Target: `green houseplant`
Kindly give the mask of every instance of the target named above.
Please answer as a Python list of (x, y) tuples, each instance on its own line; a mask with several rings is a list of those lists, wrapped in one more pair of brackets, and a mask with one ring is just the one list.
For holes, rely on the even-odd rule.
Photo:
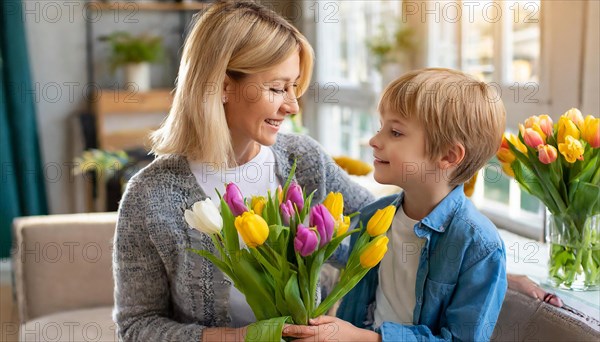
[(394, 32), (389, 32), (387, 28), (383, 25), (379, 27), (379, 33), (367, 42), (367, 47), (375, 59), (375, 65), (381, 72), (383, 65), (390, 63), (405, 63), (409, 53), (414, 52), (416, 45), (414, 38), (414, 32), (410, 27), (402, 26), (398, 27)]
[(405, 26), (399, 26), (391, 33), (383, 24), (379, 29), (378, 33), (367, 42), (367, 47), (370, 53), (375, 59), (375, 66), (381, 72), (384, 79), (389, 78), (394, 78), (398, 75), (387, 75), (390, 73), (400, 73), (406, 66), (407, 60), (410, 53), (414, 52), (416, 45), (414, 38), (414, 32), (412, 28)]
[(162, 37), (144, 34), (139, 36), (134, 36), (126, 32), (119, 31), (99, 38), (102, 41), (107, 42), (110, 46), (111, 51), (109, 63), (112, 73), (119, 67), (124, 67), (125, 73), (126, 83), (133, 83), (137, 85), (140, 91), (147, 91), (150, 87), (150, 63), (154, 63), (163, 60), (164, 56), (164, 51), (162, 41)]

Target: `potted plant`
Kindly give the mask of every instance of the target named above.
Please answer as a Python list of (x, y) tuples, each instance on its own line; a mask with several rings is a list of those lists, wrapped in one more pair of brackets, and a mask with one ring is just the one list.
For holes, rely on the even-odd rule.
[(394, 32), (390, 33), (384, 25), (379, 27), (379, 33), (366, 43), (370, 53), (375, 57), (375, 65), (382, 75), (384, 86), (395, 78), (407, 68), (407, 61), (410, 53), (414, 51), (416, 47), (414, 39), (414, 32), (410, 27), (402, 26), (398, 26)]
[(109, 43), (111, 48), (110, 65), (111, 72), (113, 72), (119, 67), (124, 67), (126, 83), (133, 83), (137, 85), (139, 91), (146, 91), (150, 89), (150, 63), (161, 61), (164, 57), (164, 51), (162, 43), (162, 37), (147, 35), (133, 36), (126, 32), (119, 31), (106, 36), (100, 37), (100, 41), (105, 41)]

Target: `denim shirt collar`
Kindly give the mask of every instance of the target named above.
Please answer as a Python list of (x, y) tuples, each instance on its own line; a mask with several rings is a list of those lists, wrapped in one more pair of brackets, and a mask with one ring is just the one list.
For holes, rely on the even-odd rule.
[[(415, 232), (417, 236), (424, 237), (430, 234), (429, 229), (441, 233), (445, 232), (445, 231), (456, 211), (463, 206), (465, 198), (464, 191), (464, 187), (462, 184), (455, 187), (428, 215), (415, 225)], [(392, 203), (398, 207), (403, 203), (404, 192), (400, 192), (398, 199)]]

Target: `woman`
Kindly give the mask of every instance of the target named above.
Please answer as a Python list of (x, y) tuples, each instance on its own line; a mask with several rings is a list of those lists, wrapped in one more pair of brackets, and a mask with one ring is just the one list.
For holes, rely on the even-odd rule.
[(313, 52), (305, 37), (277, 14), (256, 4), (245, 2), (216, 2), (198, 19), (185, 43), (172, 109), (162, 127), (152, 135), (153, 151), (159, 157), (130, 181), (120, 205), (114, 252), (115, 304), (114, 315), (120, 339), (154, 341), (243, 340), (245, 326), (255, 319), (244, 298), (213, 264), (185, 249), (213, 249), (210, 238), (188, 227), (184, 220), (184, 210), (190, 208), (195, 202), (209, 197), (216, 202), (215, 187), (223, 194), (224, 182), (235, 181), (246, 196), (273, 191), (286, 180), (295, 159), (299, 161), (295, 176), (298, 183), (309, 192), (316, 190), (314, 201), (321, 202), (329, 191), (342, 192), (348, 213), (357, 210), (374, 199), (370, 193), (351, 181), (314, 140), (304, 136), (277, 134), (285, 116), (299, 112), (297, 99), (309, 85), (313, 62)]

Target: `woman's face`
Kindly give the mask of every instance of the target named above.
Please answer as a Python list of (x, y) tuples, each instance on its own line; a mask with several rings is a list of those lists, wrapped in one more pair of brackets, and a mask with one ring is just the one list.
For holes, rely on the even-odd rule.
[(296, 96), (296, 83), (299, 77), (300, 67), (299, 53), (295, 53), (280, 64), (267, 71), (247, 76), (238, 82), (231, 80), (225, 82), (225, 92), (227, 99), (224, 105), (225, 113), (233, 144), (234, 149), (242, 149), (254, 142), (267, 146), (273, 145), (276, 140), (276, 136), (284, 119), (288, 115), (297, 113), (299, 109)]

